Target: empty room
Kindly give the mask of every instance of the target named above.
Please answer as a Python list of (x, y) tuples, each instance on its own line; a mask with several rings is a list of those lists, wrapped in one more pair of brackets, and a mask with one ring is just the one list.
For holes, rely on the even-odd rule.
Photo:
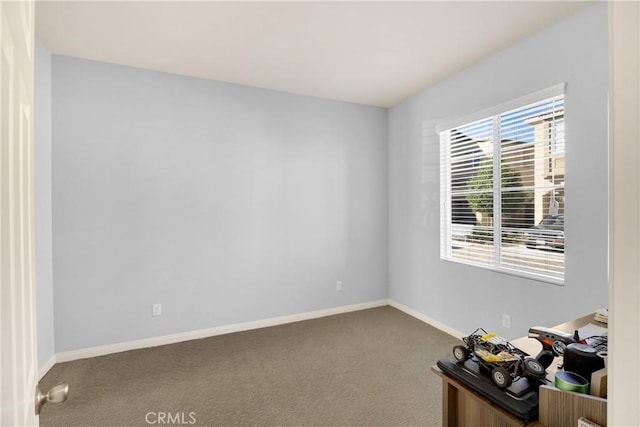
[(640, 247), (639, 115), (640, 111), (640, 3), (634, 2), (577, 1), (429, 1), (421, 2), (3, 1), (0, 5), (2, 23), (0, 195), (2, 426), (547, 426), (636, 426), (640, 424)]

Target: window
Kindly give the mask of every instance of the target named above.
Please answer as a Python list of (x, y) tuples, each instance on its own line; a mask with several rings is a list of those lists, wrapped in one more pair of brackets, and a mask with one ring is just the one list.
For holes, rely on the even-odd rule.
[(565, 171), (564, 83), (562, 84), (457, 121), (441, 125), (437, 129), (440, 135), (441, 197), (441, 258), (561, 284), (564, 278), (565, 241), (564, 237)]

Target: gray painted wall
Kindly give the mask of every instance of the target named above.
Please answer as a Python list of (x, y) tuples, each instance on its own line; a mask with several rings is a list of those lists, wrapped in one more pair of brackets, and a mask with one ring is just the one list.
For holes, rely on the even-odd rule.
[[(607, 303), (607, 11), (606, 4), (597, 4), (451, 77), (392, 108), (389, 112), (389, 135), (390, 297), (432, 318), (463, 332), (470, 332), (480, 325), (511, 338), (524, 335), (535, 324), (552, 325), (589, 313)], [(568, 82), (566, 98), (566, 276), (562, 287), (441, 260), (439, 256), (439, 151), (437, 135), (422, 128), (442, 120), (460, 117), (553, 85), (562, 82)], [(502, 313), (512, 314), (512, 329), (501, 329)]]
[(51, 158), (51, 128), (52, 124), (51, 97), (51, 54), (43, 44), (36, 40), (35, 47), (34, 104), (34, 152), (35, 174), (35, 198), (36, 280), (38, 343), (38, 364), (40, 368), (55, 355), (54, 334), (52, 255), (52, 213)]
[[(310, 311), (386, 298), (388, 290), (387, 251), (387, 110), (179, 76), (53, 55), (53, 214), (55, 298), (55, 343), (58, 352)], [(162, 303), (163, 316), (152, 317), (152, 303)], [(336, 291), (336, 280), (343, 281), (343, 292)]]

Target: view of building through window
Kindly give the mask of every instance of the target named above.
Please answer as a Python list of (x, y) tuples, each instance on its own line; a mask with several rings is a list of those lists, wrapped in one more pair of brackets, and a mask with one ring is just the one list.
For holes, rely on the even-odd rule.
[(458, 126), (441, 132), (441, 169), (442, 227), (441, 240), (442, 258), (558, 280), (564, 277), (565, 145), (564, 118), (564, 94)]

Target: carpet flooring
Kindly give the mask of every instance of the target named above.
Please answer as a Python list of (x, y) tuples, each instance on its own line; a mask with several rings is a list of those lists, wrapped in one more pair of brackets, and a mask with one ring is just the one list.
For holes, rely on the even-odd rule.
[(44, 427), (181, 425), (208, 426), (441, 426), (441, 381), (429, 369), (439, 359), (451, 353), (451, 348), (458, 340), (390, 306), (376, 308), (266, 328), (57, 364), (47, 374), (40, 383), (45, 390), (61, 381), (67, 381), (70, 387), (69, 398), (65, 403), (44, 405), (39, 424)]

